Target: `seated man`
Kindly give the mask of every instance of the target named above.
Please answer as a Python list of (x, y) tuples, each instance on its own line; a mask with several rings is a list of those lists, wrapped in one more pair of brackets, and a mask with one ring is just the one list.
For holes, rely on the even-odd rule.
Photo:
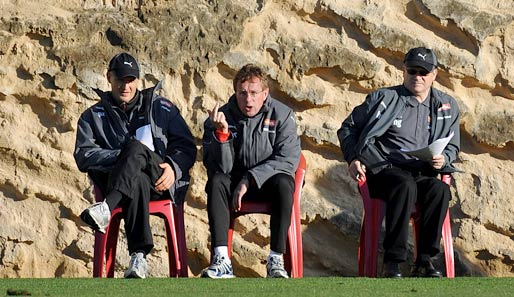
[(214, 253), (211, 265), (201, 273), (203, 277), (218, 278), (227, 278), (234, 277), (231, 262), (228, 256), (228, 232), (231, 210), (238, 212), (242, 199), (263, 199), (272, 203), (270, 253), (267, 259), (267, 277), (288, 278), (287, 273), (284, 269), (283, 258), (292, 209), (295, 171), (298, 165), (301, 151), (293, 110), (269, 96), (267, 78), (262, 69), (254, 65), (248, 64), (238, 71), (233, 81), (235, 94), (219, 110), (217, 103), (204, 124), (203, 149), (203, 161), (208, 173), (208, 179), (206, 190), (208, 198), (207, 205), (211, 237), (211, 246)]
[(172, 198), (177, 203), (182, 203), (189, 184), (189, 171), (196, 159), (196, 148), (192, 134), (178, 110), (170, 101), (156, 94), (160, 86), (140, 91), (137, 88), (140, 72), (138, 64), (134, 57), (126, 53), (120, 53), (111, 59), (106, 77), (111, 86), (111, 92), (97, 91), (101, 100), (83, 112), (78, 122), (76, 143), (74, 156), (79, 169), (83, 172), (87, 172), (92, 180), (101, 190), (106, 200), (92, 205), (82, 212), (81, 219), (95, 230), (104, 233), (109, 223), (111, 211), (119, 205), (123, 208), (125, 227), (131, 260), (125, 274), (125, 278), (145, 278), (147, 274), (146, 255), (153, 249), (153, 241), (149, 221), (149, 211), (148, 204), (150, 200), (168, 199)]
[[(405, 56), (403, 70), (403, 85), (380, 89), (369, 94), (364, 103), (354, 109), (337, 132), (345, 159), (349, 164), (349, 173), (356, 181), (366, 176), (372, 197), (383, 199), (386, 203), (386, 232), (384, 242), (384, 277), (401, 277), (399, 263), (406, 261), (409, 221), (415, 202), (419, 205), (421, 212), (421, 220), (416, 263), (412, 272), (412, 276), (427, 277), (441, 277), (441, 272), (434, 268), (430, 258), (439, 253), (442, 226), (451, 196), (450, 187), (437, 178), (438, 173), (455, 171), (451, 164), (456, 159), (460, 145), (459, 122), (459, 109), (454, 99), (431, 86), (437, 75), (437, 60), (432, 50), (424, 48), (413, 48)], [(454, 136), (441, 154), (435, 156), (430, 160), (420, 160), (403, 153), (400, 149), (415, 149), (426, 146), (435, 140), (449, 136), (453, 132)]]

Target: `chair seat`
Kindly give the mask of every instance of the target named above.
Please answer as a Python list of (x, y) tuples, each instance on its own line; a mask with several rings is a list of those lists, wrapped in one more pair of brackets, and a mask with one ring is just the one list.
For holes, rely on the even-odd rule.
[[(295, 178), (295, 190), (293, 200), (293, 206), (291, 214), (291, 222), (289, 227), (286, 247), (286, 251), (284, 254), (284, 261), (285, 269), (292, 278), (299, 278), (303, 277), (303, 252), (300, 213), (301, 194), (306, 170), (306, 162), (303, 153), (300, 158), (300, 162), (296, 171)], [(240, 211), (236, 212), (231, 212), (228, 236), (228, 248), (229, 256), (231, 256), (233, 235), (235, 220), (239, 216), (256, 213), (265, 214), (271, 214), (271, 202), (247, 201), (242, 201)]]
[[(169, 270), (170, 277), (188, 277), (187, 260), (187, 249), (185, 235), (183, 204), (179, 205), (175, 205), (168, 199), (166, 200), (149, 201), (149, 213), (164, 219), (166, 230), (166, 234), (168, 250)], [(104, 260), (105, 258), (105, 268), (107, 277), (114, 277), (114, 272), (116, 256), (116, 251), (120, 224), (123, 217), (122, 208), (118, 207), (111, 212), (111, 218), (105, 234), (96, 231), (95, 235), (94, 250), (93, 277), (103, 277)], [(94, 189), (96, 201), (103, 201), (103, 195), (96, 185)]]
[[(378, 245), (381, 227), (385, 212), (385, 202), (379, 199), (372, 199), (370, 195), (366, 180), (359, 181), (359, 189), (363, 200), (364, 212), (359, 243), (358, 252), (359, 276), (377, 277), (378, 250)], [(442, 238), (444, 249), (446, 268), (446, 276), (450, 279), (455, 277), (453, 245), (451, 230), (449, 210), (447, 212), (443, 223), (442, 232)], [(415, 208), (411, 216), (411, 220), (413, 227), (414, 239), (414, 243), (417, 243), (416, 237), (419, 229), (419, 219), (420, 213)], [(442, 181), (450, 185), (452, 178), (448, 175), (442, 175)]]

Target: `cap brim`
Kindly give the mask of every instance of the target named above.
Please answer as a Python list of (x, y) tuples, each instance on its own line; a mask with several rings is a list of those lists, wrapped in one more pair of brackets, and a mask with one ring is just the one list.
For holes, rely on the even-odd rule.
[(421, 61), (416, 60), (412, 60), (410, 61), (406, 61), (404, 64), (405, 66), (410, 67), (421, 67), (428, 71), (432, 71), (437, 67), (433, 65), (433, 64)]
[(135, 69), (113, 69), (113, 70), (115, 74), (118, 78), (132, 77), (139, 78), (139, 71)]

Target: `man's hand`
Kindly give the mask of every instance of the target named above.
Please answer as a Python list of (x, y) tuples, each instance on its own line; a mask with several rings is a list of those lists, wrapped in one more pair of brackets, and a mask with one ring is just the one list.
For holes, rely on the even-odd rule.
[(226, 120), (225, 116), (223, 112), (218, 111), (219, 105), (217, 102), (212, 111), (209, 111), (209, 118), (212, 124), (216, 129), (221, 131), (224, 133), (228, 133), (228, 124)]
[(361, 181), (364, 179), (366, 171), (366, 166), (359, 161), (360, 160), (354, 159), (350, 164), (348, 168), (349, 173), (352, 178), (356, 181)]
[(170, 164), (166, 163), (162, 163), (158, 166), (163, 169), (163, 172), (160, 178), (156, 181), (155, 185), (155, 189), (160, 192), (162, 192), (169, 189), (175, 181), (175, 175), (173, 170), (170, 165)]
[(444, 155), (437, 155), (433, 157), (432, 156), (431, 165), (432, 165), (434, 169), (441, 169), (445, 164), (445, 159)]
[(247, 191), (249, 187), (249, 181), (247, 177), (243, 177), (243, 178), (240, 182), (236, 188), (233, 193), (232, 206), (234, 210), (234, 211), (238, 212), (241, 208), (241, 201), (243, 196)]

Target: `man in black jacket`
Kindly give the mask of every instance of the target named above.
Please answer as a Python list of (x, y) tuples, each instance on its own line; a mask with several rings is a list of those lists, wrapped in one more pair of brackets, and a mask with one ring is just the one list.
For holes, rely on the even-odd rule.
[(267, 277), (288, 278), (287, 273), (284, 269), (283, 257), (292, 209), (295, 171), (298, 165), (301, 151), (294, 114), (290, 108), (269, 96), (268, 80), (262, 69), (249, 63), (240, 69), (233, 80), (234, 95), (220, 109), (217, 104), (210, 113), (210, 117), (204, 122), (203, 149), (203, 160), (208, 176), (206, 190), (208, 198), (207, 205), (213, 254), (211, 265), (203, 271), (202, 276), (213, 278), (227, 278), (234, 277), (231, 262), (228, 256), (227, 246), (230, 211), (236, 211), (240, 209), (242, 199), (257, 199), (272, 202), (272, 209), (270, 223), (271, 232), (270, 253), (267, 260)]
[[(366, 177), (372, 196), (382, 199), (386, 202), (386, 235), (384, 241), (384, 277), (401, 277), (399, 263), (406, 261), (409, 220), (415, 203), (421, 208), (421, 221), (416, 262), (412, 272), (412, 276), (427, 277), (441, 277), (441, 272), (434, 268), (430, 258), (439, 253), (441, 230), (451, 195), (450, 188), (436, 177), (438, 173), (455, 171), (451, 163), (456, 159), (460, 146), (459, 119), (459, 109), (454, 99), (448, 95), (432, 87), (437, 75), (437, 58), (432, 50), (422, 47), (411, 49), (405, 56), (403, 68), (404, 81), (402, 85), (378, 90), (369, 94), (364, 103), (354, 109), (337, 132), (345, 159), (349, 164), (349, 174), (357, 181)], [(453, 137), (441, 153), (422, 161), (401, 151), (425, 147), (437, 139), (448, 137), (453, 133)]]
[(122, 52), (111, 59), (107, 74), (107, 79), (112, 87), (110, 92), (97, 91), (101, 101), (84, 111), (78, 122), (76, 142), (74, 156), (80, 170), (88, 173), (94, 184), (100, 188), (105, 197), (104, 201), (93, 204), (82, 212), (81, 219), (95, 230), (104, 232), (109, 223), (111, 211), (118, 206), (123, 208), (128, 247), (131, 258), (125, 277), (130, 278), (145, 278), (147, 274), (146, 256), (154, 246), (149, 221), (148, 204), (150, 200), (171, 199), (176, 203), (183, 203), (189, 182), (189, 171), (196, 159), (196, 148), (191, 132), (176, 107), (168, 100), (156, 94), (161, 85), (141, 91), (137, 89), (140, 73), (139, 65), (133, 56)]

